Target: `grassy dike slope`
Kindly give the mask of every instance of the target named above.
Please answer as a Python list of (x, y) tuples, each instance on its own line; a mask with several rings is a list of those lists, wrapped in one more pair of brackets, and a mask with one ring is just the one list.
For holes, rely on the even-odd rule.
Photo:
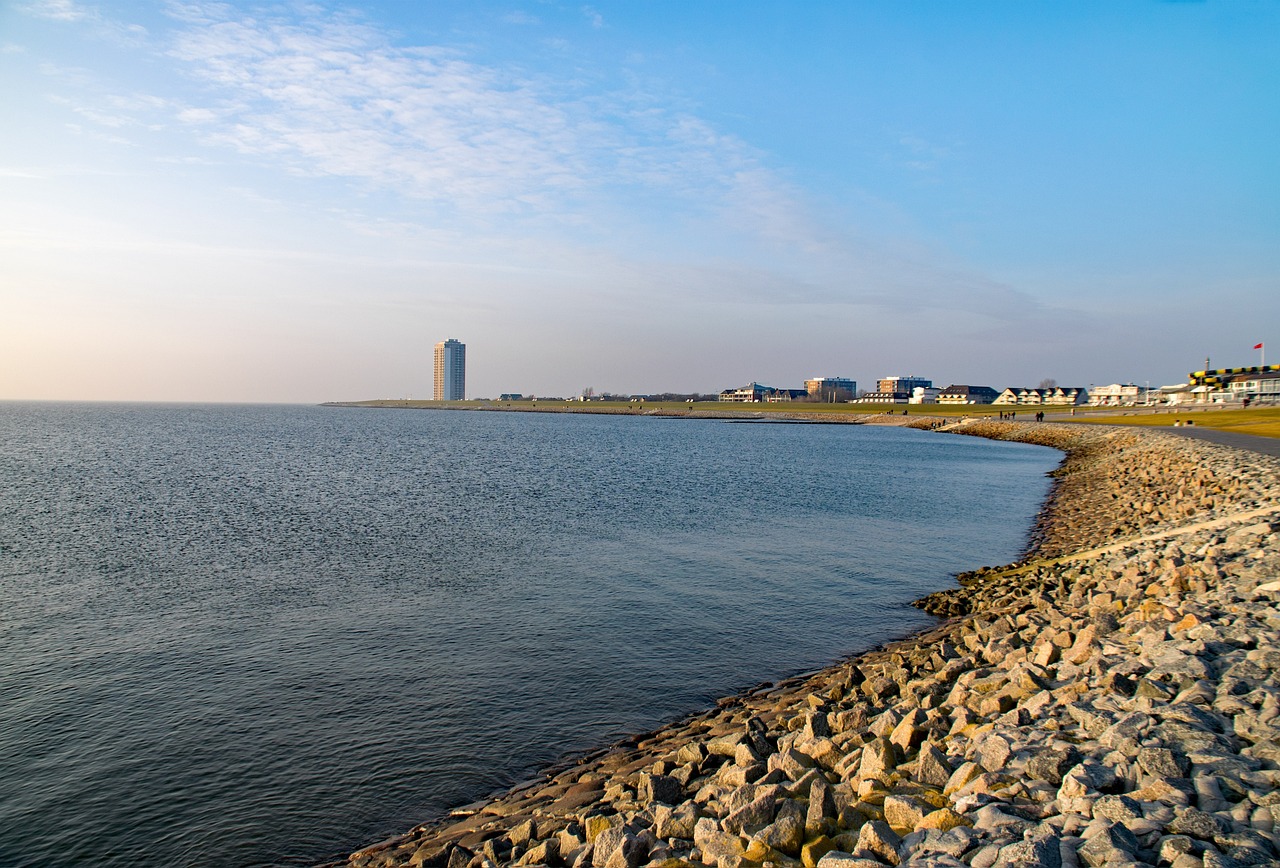
[(1280, 854), (1272, 810), (1280, 801), (1280, 523), (1280, 460), (1139, 429), (969, 420), (948, 427), (960, 433), (1053, 446), (1066, 452), (1054, 491), (1034, 530), (1034, 550), (1025, 562), (961, 576), (958, 588), (932, 595), (918, 604), (947, 619), (933, 630), (802, 677), (722, 700), (717, 708), (593, 754), (500, 797), (352, 854), (343, 864), (360, 866), (426, 865), (455, 868), (520, 865), (677, 868), (684, 865), (862, 868), (889, 865), (951, 866), (1164, 864), (1182, 867), (1276, 864)]

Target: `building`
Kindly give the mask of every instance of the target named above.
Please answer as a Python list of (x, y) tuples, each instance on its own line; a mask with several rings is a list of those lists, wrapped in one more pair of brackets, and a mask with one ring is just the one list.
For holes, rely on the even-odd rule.
[(926, 388), (933, 388), (932, 380), (911, 376), (892, 376), (883, 378), (877, 381), (877, 392), (881, 394), (891, 394), (900, 395), (905, 399), (909, 399), (914, 389), (918, 387)]
[(1280, 371), (1265, 372), (1232, 375), (1226, 382), (1226, 391), (1231, 401), (1240, 401), (1247, 404), (1256, 403), (1265, 403), (1269, 404), (1280, 403)]
[(722, 391), (719, 396), (719, 401), (726, 402), (754, 403), (764, 401), (767, 394), (776, 391), (770, 387), (753, 382), (746, 386), (736, 389), (727, 389)]
[(719, 394), (719, 401), (724, 402), (754, 403), (761, 402), (785, 402), (804, 399), (807, 395), (807, 391), (800, 389), (783, 389), (765, 386), (754, 382), (744, 387), (736, 389), (726, 389)]
[(852, 403), (863, 404), (908, 404), (911, 400), (911, 396), (907, 394), (892, 392), (877, 392), (873, 393), (867, 393), (855, 399)]
[(941, 389), (930, 387), (918, 387), (913, 388), (909, 403), (921, 405), (938, 403), (938, 398), (942, 391)]
[(807, 395), (811, 398), (825, 402), (832, 403), (850, 400), (856, 396), (857, 386), (856, 381), (848, 378), (836, 377), (817, 377), (805, 380), (804, 384)]
[(1255, 400), (1274, 401), (1275, 376), (1280, 374), (1280, 365), (1242, 367), (1225, 369), (1207, 369), (1207, 358), (1206, 369), (1189, 374), (1188, 385), (1196, 403), (1222, 403), (1230, 401), (1243, 401), (1247, 396), (1252, 404)]
[(1133, 406), (1146, 400), (1146, 390), (1135, 384), (1126, 384), (1117, 383), (1108, 385), (1094, 387), (1090, 393), (1088, 403), (1092, 406)]
[(937, 396), (936, 403), (941, 404), (964, 405), (993, 404), (1001, 393), (988, 386), (975, 386), (954, 384), (940, 391)]
[(434, 400), (453, 401), (465, 400), (465, 345), (454, 338), (435, 344), (434, 369)]
[(1038, 388), (1024, 388), (1008, 387), (991, 402), (996, 405), (1039, 406), (1077, 406), (1088, 402), (1088, 391), (1082, 388), (1070, 387)]

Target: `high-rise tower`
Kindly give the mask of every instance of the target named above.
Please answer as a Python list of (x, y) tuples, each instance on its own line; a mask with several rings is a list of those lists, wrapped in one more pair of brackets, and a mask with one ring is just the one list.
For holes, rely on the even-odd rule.
[(465, 388), (465, 345), (454, 338), (435, 344), (434, 379), (434, 400), (464, 400)]

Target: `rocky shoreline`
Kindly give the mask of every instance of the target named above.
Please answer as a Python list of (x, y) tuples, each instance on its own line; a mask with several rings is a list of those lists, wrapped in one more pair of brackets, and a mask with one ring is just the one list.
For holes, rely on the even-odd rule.
[(947, 427), (960, 433), (1053, 446), (1067, 453), (1024, 562), (961, 575), (958, 588), (930, 595), (916, 605), (948, 619), (927, 633), (857, 656), (814, 674), (727, 698), (717, 708), (611, 747), (482, 804), (352, 854), (342, 865), (477, 868), (511, 865), (593, 868), (774, 867), (873, 868), (880, 866), (1271, 865), (1280, 857), (1280, 679), (1280, 460), (1147, 430), (973, 420)]

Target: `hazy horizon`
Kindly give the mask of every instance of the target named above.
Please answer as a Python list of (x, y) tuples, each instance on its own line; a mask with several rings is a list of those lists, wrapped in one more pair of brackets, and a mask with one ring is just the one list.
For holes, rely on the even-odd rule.
[(467, 395), (711, 392), (752, 382), (797, 388), (807, 376), (848, 376), (865, 389), (885, 375), (994, 386), (1178, 383), (1210, 357), (1214, 366), (1252, 366), (1280, 319), (1280, 170), (1277, 166), (1280, 5), (1199, 3), (746, 2), (742, 4), (494, 2), (129, 3), (32, 0), (0, 5), (0, 57), (7, 119), (0, 137), (0, 399), (299, 403), (432, 396), (432, 346), (451, 336), (467, 344)]

